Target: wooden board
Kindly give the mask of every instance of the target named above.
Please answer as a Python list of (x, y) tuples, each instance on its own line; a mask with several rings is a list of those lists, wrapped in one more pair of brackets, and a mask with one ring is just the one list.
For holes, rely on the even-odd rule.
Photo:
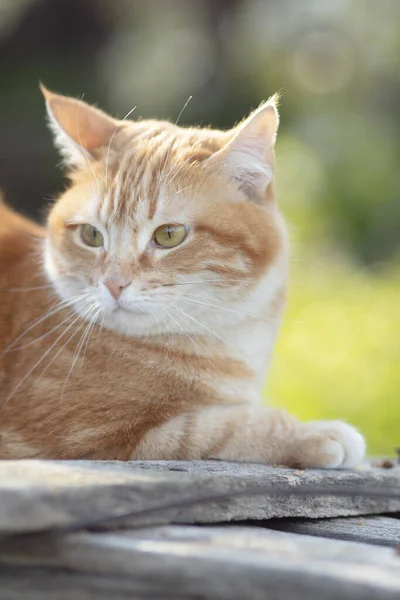
[(267, 598), (271, 600), (308, 600), (313, 597), (322, 600), (394, 600), (400, 598), (400, 558), (392, 549), (255, 528), (232, 526), (217, 527), (166, 526), (132, 532), (84, 533), (77, 534), (21, 536), (0, 540), (0, 582), (2, 599), (61, 600), (68, 598), (87, 600), (93, 598), (137, 598), (188, 599), (254, 600)]
[[(400, 510), (400, 469), (370, 469), (351, 471), (296, 470), (275, 468), (257, 464), (244, 464), (214, 461), (126, 463), (93, 461), (34, 461), (0, 461), (0, 532), (11, 533), (52, 529), (82, 528), (99, 525), (106, 526), (170, 523), (209, 523), (289, 517), (305, 517), (309, 518), (388, 513)], [(371, 492), (371, 497), (365, 497), (366, 489)]]
[(321, 537), (334, 538), (344, 540), (348, 540), (386, 546), (400, 546), (400, 520), (396, 518), (381, 516), (362, 516), (364, 517), (353, 518), (349, 517), (345, 518), (304, 520), (294, 519), (274, 520), (266, 522), (266, 526), (277, 530)]
[[(395, 517), (400, 512), (400, 469), (366, 468), (354, 471), (290, 470), (259, 465), (215, 461), (173, 462), (10, 461), (0, 463), (0, 600), (106, 600), (110, 599), (195, 600), (307, 600), (314, 597), (323, 600), (392, 600), (400, 598), (400, 556), (395, 549), (381, 546), (397, 544), (400, 522)], [(205, 523), (202, 527), (182, 524), (156, 526), (160, 523)], [(232, 524), (238, 520), (246, 522), (246, 527)], [(372, 515), (392, 512), (394, 517)], [(215, 526), (217, 522), (232, 523)]]

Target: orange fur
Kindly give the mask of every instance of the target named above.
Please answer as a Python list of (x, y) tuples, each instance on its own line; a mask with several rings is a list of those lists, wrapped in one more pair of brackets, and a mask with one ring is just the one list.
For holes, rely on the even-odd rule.
[[(276, 335), (285, 297), (287, 249), (285, 229), (273, 195), (273, 150), (278, 118), (273, 102), (267, 103), (231, 132), (183, 128), (160, 121), (118, 122), (81, 102), (58, 96), (43, 88), (56, 141), (70, 166), (71, 185), (55, 204), (43, 229), (0, 204), (0, 458), (87, 458), (127, 460), (131, 458), (224, 458), (322, 466), (347, 466), (362, 458), (363, 440), (351, 427), (340, 424), (303, 424), (281, 412), (254, 406)], [(159, 248), (151, 239), (156, 228), (167, 223), (182, 223), (189, 233), (182, 244), (169, 250)], [(84, 222), (94, 226), (103, 234), (104, 244), (101, 248), (86, 247), (79, 236)], [(121, 297), (111, 298), (104, 281), (121, 281)]]

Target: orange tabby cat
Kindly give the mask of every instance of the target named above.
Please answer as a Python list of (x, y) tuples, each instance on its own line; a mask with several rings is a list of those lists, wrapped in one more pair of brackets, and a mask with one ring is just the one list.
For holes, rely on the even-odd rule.
[(260, 406), (259, 389), (271, 354), (284, 302), (287, 270), (287, 245), (285, 227), (274, 198), (274, 146), (279, 120), (274, 99), (270, 99), (230, 132), (183, 127), (160, 121), (117, 121), (85, 103), (43, 90), (55, 140), (69, 168), (71, 185), (53, 206), (44, 229), (0, 206), (0, 458), (201, 459), (212, 457), (314, 467), (349, 467), (363, 460), (364, 438), (343, 422), (313, 422), (304, 424), (282, 411)]

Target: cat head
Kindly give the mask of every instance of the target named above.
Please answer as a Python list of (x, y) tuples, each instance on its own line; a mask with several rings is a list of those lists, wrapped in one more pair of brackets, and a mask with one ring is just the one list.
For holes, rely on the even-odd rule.
[(263, 104), (239, 125), (225, 132), (210, 129), (182, 128), (168, 122), (117, 120), (81, 101), (55, 94), (43, 88), (50, 125), (69, 172), (71, 184), (54, 205), (49, 215), (45, 252), (45, 268), (58, 293), (85, 318), (102, 321), (105, 327), (130, 335), (150, 334), (159, 331), (196, 331), (203, 334), (216, 323), (226, 326), (241, 320), (250, 312), (259, 311), (284, 282), (285, 233), (274, 199), (274, 147), (278, 125), (278, 114), (274, 97)]

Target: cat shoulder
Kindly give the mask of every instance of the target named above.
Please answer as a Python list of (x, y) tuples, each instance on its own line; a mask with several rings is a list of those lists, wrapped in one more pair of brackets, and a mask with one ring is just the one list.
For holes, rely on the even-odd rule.
[(26, 254), (32, 246), (32, 242), (44, 238), (45, 230), (39, 225), (32, 220), (21, 215), (16, 212), (5, 203), (0, 192), (0, 270), (11, 266)]

